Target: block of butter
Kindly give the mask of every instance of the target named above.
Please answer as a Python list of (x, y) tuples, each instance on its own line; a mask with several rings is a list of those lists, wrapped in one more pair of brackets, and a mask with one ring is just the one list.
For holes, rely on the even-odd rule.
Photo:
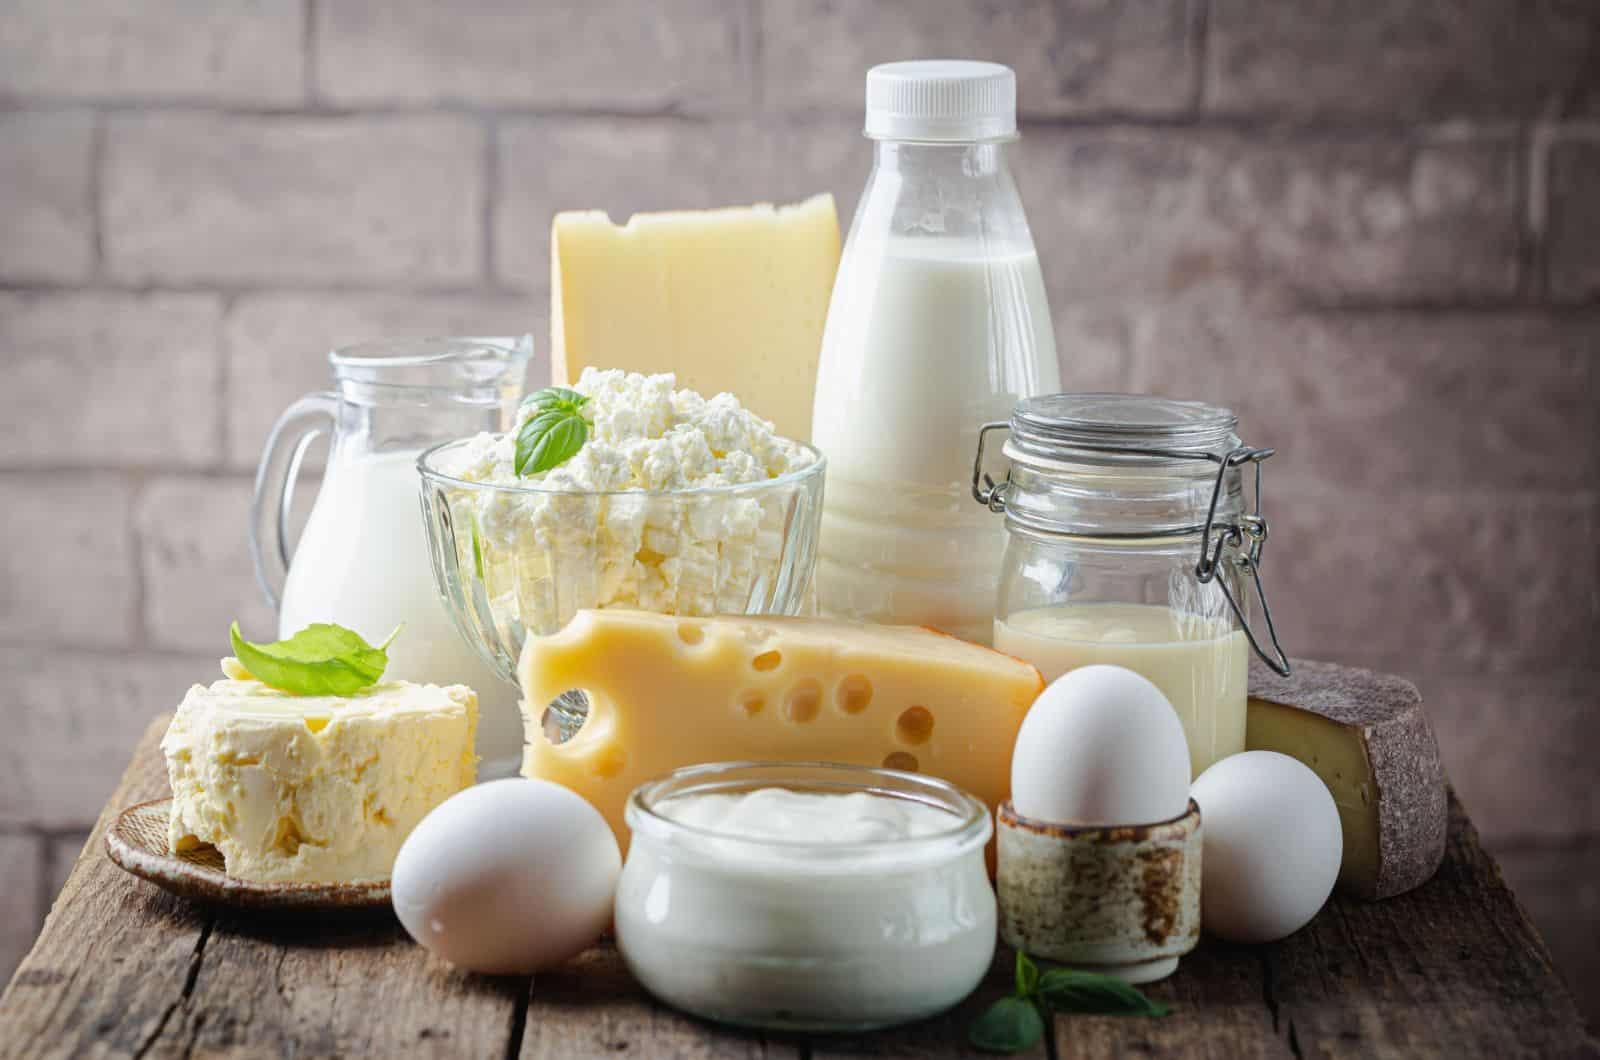
[(1437, 744), (1416, 686), (1400, 677), (1326, 663), (1293, 660), (1293, 675), (1285, 679), (1254, 660), (1250, 674), (1246, 748), (1278, 751), (1298, 759), (1318, 774), (1334, 797), (1343, 824), (1343, 858), (1339, 878), (1339, 889), (1372, 900), (1405, 892), (1429, 880), (1443, 859), (1447, 826), (1446, 784)]
[[(556, 635), (527, 639), (519, 667), (528, 740), (523, 773), (566, 785), (600, 809), (625, 847), (624, 802), (634, 786), (685, 765), (736, 760), (815, 760), (920, 771), (952, 782), (994, 807), (1008, 796), (1011, 751), (1023, 716), (1044, 686), (1037, 669), (1012, 657), (926, 629), (764, 616), (692, 618), (610, 609), (581, 611)], [(576, 736), (554, 745), (542, 733), (543, 706), (573, 688), (588, 693), (590, 714)]]
[[(475, 781), (477, 700), (471, 688), (383, 682), (349, 697), (291, 695), (250, 679), (229, 679), (189, 689), (161, 743), (173, 795), (168, 839), (174, 851), (209, 843), (222, 854), (228, 875), (259, 882), (344, 882), (387, 878), (403, 840), (431, 809)], [(241, 672), (230, 658), (223, 669)]]
[(774, 423), (780, 435), (804, 441), (810, 439), (813, 393), (825, 319), (840, 255), (838, 222), (832, 195), (822, 194), (793, 205), (636, 214), (621, 226), (601, 210), (559, 212), (552, 225), (551, 298), (553, 384), (570, 386), (587, 366), (648, 373), (675, 372), (678, 384), (709, 397), (724, 391), (736, 393), (746, 407)]

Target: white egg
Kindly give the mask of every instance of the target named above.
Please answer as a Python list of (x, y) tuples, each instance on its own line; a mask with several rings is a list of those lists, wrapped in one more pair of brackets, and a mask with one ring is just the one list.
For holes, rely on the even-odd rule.
[(481, 784), (454, 795), (427, 815), (406, 840), (395, 862), (391, 882), (393, 906), (402, 924), (416, 941), (461, 969), (491, 974), (526, 974), (562, 962), (593, 944), (609, 924), (621, 859), (616, 839), (601, 814), (578, 794), (548, 781), (513, 778)]
[(1234, 942), (1268, 942), (1290, 935), (1310, 921), (1327, 901), (1338, 875), (1342, 856), (1342, 829), (1336, 805), (1324, 783), (1311, 769), (1288, 755), (1268, 751), (1246, 751), (1213, 764), (1194, 783), (1190, 793), (1200, 808), (1202, 838), (1202, 925), (1209, 933)]
[(1148, 824), (1171, 819), (1185, 813), (1189, 796), (1190, 760), (1182, 724), (1170, 702), (1152, 682), (1132, 670), (1112, 665), (1091, 665), (1072, 670), (1049, 685), (1030, 708), (1020, 728), (1012, 758), (1011, 799), (1017, 814), (1045, 822), (1096, 825)]

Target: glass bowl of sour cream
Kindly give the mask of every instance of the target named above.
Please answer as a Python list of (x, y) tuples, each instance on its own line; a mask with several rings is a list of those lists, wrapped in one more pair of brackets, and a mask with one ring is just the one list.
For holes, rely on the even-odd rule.
[(684, 768), (633, 791), (624, 813), (632, 838), (615, 899), (617, 946), (635, 977), (662, 1001), (699, 1016), (729, 1024), (784, 1030), (861, 1031), (924, 1018), (957, 1004), (977, 986), (990, 967), (996, 943), (996, 903), (983, 854), (994, 827), (983, 803), (947, 782), (917, 774), (830, 763), (718, 763)]

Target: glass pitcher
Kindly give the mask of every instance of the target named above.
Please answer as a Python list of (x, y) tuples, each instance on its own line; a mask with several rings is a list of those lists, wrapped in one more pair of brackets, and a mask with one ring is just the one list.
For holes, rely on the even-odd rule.
[[(329, 354), (336, 390), (303, 396), (284, 412), (270, 433), (257, 473), (251, 516), (251, 541), (258, 581), (279, 615), (279, 637), (286, 637), (314, 622), (335, 622), (377, 644), (402, 622), (405, 629), (391, 647), (388, 677), (438, 684), (466, 684), (479, 694), (480, 716), (477, 740), (482, 776), (514, 773), (520, 755), (522, 730), (514, 686), (497, 676), (458, 633), (435, 588), (419, 500), (418, 453), (436, 443), (481, 432), (504, 430), (521, 395), (532, 337), (483, 339), (441, 338), (367, 343), (338, 349)], [(307, 447), (322, 433), (331, 433), (331, 446), (321, 487), (299, 543), (291, 546), (287, 529), (292, 494)]]

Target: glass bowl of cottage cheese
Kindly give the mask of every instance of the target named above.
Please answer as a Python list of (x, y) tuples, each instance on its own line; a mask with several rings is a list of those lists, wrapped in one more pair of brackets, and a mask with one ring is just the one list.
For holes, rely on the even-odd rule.
[[(527, 405), (510, 432), (481, 434), (430, 448), (419, 457), (423, 507), (436, 583), (461, 633), (506, 678), (512, 680), (526, 637), (555, 633), (581, 608), (625, 608), (681, 615), (799, 613), (807, 599), (815, 565), (825, 463), (817, 449), (775, 434), (774, 427), (726, 393), (709, 398), (676, 386), (675, 376), (590, 369), (570, 388), (582, 396), (588, 437), (571, 457), (549, 470), (521, 476), (516, 471), (518, 429), (536, 410)], [(570, 719), (555, 705), (562, 730), (581, 719), (581, 707), (569, 703)]]

